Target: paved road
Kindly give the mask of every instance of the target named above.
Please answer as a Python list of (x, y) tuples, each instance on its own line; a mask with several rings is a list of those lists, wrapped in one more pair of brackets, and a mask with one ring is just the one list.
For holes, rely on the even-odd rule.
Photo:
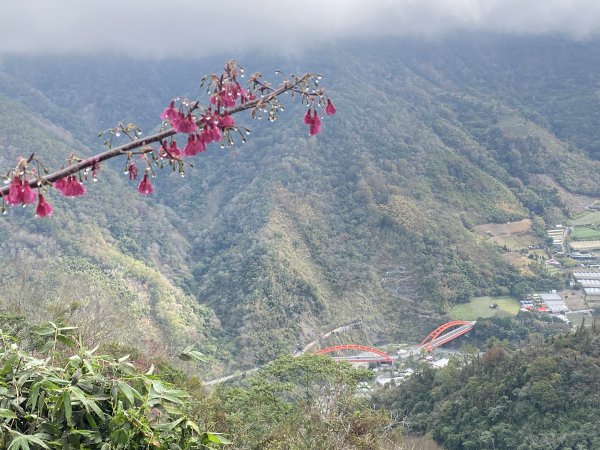
[[(357, 320), (347, 324), (337, 327), (327, 332), (322, 334), (316, 339), (310, 342), (301, 349), (301, 350), (294, 352), (293, 356), (299, 356), (308, 351), (312, 347), (317, 344), (320, 339), (328, 337), (332, 334), (339, 332), (344, 331), (357, 325), (361, 322)], [(240, 372), (229, 375), (208, 381), (204, 381), (204, 386), (211, 386), (225, 382), (231, 380), (242, 377), (258, 370), (265, 365), (256, 367)]]

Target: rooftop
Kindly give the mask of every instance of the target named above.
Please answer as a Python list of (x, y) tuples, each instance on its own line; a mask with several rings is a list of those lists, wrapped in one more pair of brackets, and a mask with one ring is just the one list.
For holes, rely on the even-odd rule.
[(561, 296), (556, 293), (540, 293), (539, 296), (544, 302), (563, 302), (563, 300)]

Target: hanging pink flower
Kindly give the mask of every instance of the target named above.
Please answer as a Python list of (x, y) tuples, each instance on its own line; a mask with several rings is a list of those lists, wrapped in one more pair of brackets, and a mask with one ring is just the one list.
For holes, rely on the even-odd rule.
[(312, 136), (320, 133), (321, 129), (321, 120), (316, 111), (315, 109), (311, 118), (310, 124), (309, 135)]
[(17, 205), (23, 203), (23, 184), (19, 176), (15, 176), (11, 182), (9, 190), (8, 196), (6, 196), (6, 202), (10, 205)]
[(220, 130), (217, 126), (213, 125), (210, 128), (210, 129), (211, 142), (216, 142), (221, 140), (222, 139), (222, 135)]
[(62, 195), (65, 195), (66, 188), (67, 182), (67, 178), (65, 177), (54, 182), (53, 185), (54, 188), (61, 192)]
[(194, 156), (199, 153), (204, 152), (206, 149), (205, 143), (201, 140), (200, 135), (196, 134), (192, 134), (188, 136), (188, 141), (184, 149), (184, 154), (187, 156)]
[(153, 193), (153, 188), (149, 180), (148, 179), (148, 173), (146, 172), (143, 177), (138, 187), (138, 192), (142, 195), (149, 195)]
[(41, 217), (47, 217), (51, 215), (53, 211), (53, 209), (52, 205), (47, 202), (42, 194), (40, 194), (42, 193), (38, 194), (38, 204), (36, 208), (36, 216)]
[(321, 120), (316, 111), (315, 109), (311, 125), (319, 128), (319, 132), (320, 130), (321, 124)]
[(169, 145), (168, 150), (166, 150), (166, 141), (163, 142), (161, 148), (160, 157), (172, 160), (179, 158), (182, 154), (182, 149), (178, 148), (175, 140), (172, 140)]
[(327, 101), (327, 106), (326, 104), (325, 111), (326, 115), (335, 115), (336, 113), (336, 109), (334, 105), (329, 98)]
[(173, 121), (177, 116), (178, 112), (174, 107), (174, 101), (171, 101), (169, 107), (166, 108), (160, 116), (162, 120), (169, 120), (169, 122)]
[(303, 120), (305, 124), (309, 125), (313, 124), (312, 123), (311, 109), (309, 108), (305, 114)]
[(234, 119), (226, 112), (224, 115), (219, 117), (218, 122), (218, 126), (221, 128), (234, 127), (235, 125)]
[(195, 144), (197, 139), (197, 135), (195, 134), (191, 134), (188, 136), (188, 140), (185, 146), (183, 151), (184, 155), (189, 156), (193, 156), (196, 154), (194, 150), (195, 148)]
[(32, 204), (35, 202), (37, 195), (35, 191), (30, 187), (29, 183), (25, 180), (23, 183), (22, 194), (22, 203), (25, 204)]
[(78, 181), (74, 175), (67, 176), (69, 177), (60, 179), (53, 183), (53, 185), (56, 189), (60, 191), (63, 196), (70, 197), (75, 197), (84, 195), (86, 192), (85, 186), (79, 181)]
[(180, 112), (174, 120), (170, 122), (174, 130), (179, 133), (185, 133), (189, 134), (197, 131), (197, 126), (195, 122), (194, 118), (189, 112), (187, 116)]
[(127, 168), (127, 172), (130, 180), (133, 180), (137, 179), (138, 174), (138, 170), (137, 167), (133, 161), (131, 161), (128, 166)]
[(67, 192), (66, 196), (72, 197), (83, 196), (86, 192), (86, 187), (73, 175), (69, 177), (68, 184)]

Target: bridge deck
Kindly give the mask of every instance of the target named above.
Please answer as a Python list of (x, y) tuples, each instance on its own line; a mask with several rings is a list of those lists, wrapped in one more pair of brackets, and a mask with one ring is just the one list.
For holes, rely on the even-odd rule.
[(462, 335), (467, 333), (472, 330), (476, 322), (474, 321), (463, 325), (439, 336), (429, 342), (422, 344), (419, 348), (419, 350), (431, 351), (431, 350), (455, 339)]

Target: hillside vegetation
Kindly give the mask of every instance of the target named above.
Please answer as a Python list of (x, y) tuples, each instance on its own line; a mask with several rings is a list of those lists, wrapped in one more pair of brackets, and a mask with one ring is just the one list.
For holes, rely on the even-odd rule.
[(590, 328), (582, 327), (574, 334), (554, 336), (544, 341), (534, 341), (516, 350), (511, 350), (497, 343), (489, 347), (483, 355), (467, 361), (454, 361), (447, 368), (436, 370), (427, 365), (400, 387), (388, 389), (379, 394), (379, 402), (402, 417), (407, 417), (407, 424), (414, 433), (429, 433), (446, 449), (516, 449), (520, 450), (541, 449), (594, 449), (600, 447), (599, 422), (599, 403), (597, 385), (600, 380), (600, 333), (596, 326)]
[[(162, 349), (186, 346), (191, 340), (213, 358), (212, 371), (220, 371), (225, 363), (245, 368), (267, 361), (315, 338), (319, 333), (361, 317), (375, 340), (410, 340), (429, 331), (454, 304), (468, 302), (473, 296), (519, 294), (524, 290), (558, 288), (564, 281), (535, 266), (524, 274), (502, 257), (503, 250), (475, 232), (475, 225), (532, 219), (532, 231), (543, 241), (543, 227), (561, 222), (566, 211), (558, 189), (592, 197), (600, 195), (597, 122), (595, 60), (599, 42), (576, 43), (556, 38), (510, 38), (457, 36), (442, 43), (394, 41), (328, 49), (276, 63), (263, 56), (248, 57), (246, 64), (288, 71), (315, 69), (327, 78), (339, 112), (317, 139), (307, 137), (298, 105), (290, 107), (274, 127), (247, 119), (254, 132), (247, 145), (229, 150), (212, 149), (197, 159), (182, 181), (176, 174), (157, 181), (155, 197), (141, 200), (119, 173), (123, 167), (107, 165), (85, 199), (68, 203), (53, 196), (61, 211), (47, 222), (31, 220), (26, 211), (12, 211), (0, 221), (2, 255), (20, 255), (22, 265), (4, 264), (1, 284), (5, 305), (14, 306), (16, 291), (36, 310), (55, 304), (62, 312), (70, 302), (100, 304), (123, 320), (118, 308), (135, 317), (136, 331)], [(8, 168), (16, 155), (35, 151), (56, 165), (72, 150), (86, 154), (100, 145), (89, 138), (118, 120), (137, 121), (146, 128), (153, 125), (170, 96), (189, 94), (203, 72), (217, 70), (211, 61), (173, 61), (169, 67), (146, 61), (98, 61), (63, 57), (52, 59), (12, 58), (2, 62), (0, 110), (0, 164)], [(37, 289), (31, 280), (51, 280), (62, 295)], [(81, 299), (72, 296), (74, 282), (83, 287)], [(103, 301), (90, 301), (86, 288)], [(555, 185), (538, 181), (541, 173)], [(34, 285), (23, 291), (19, 283)]]

